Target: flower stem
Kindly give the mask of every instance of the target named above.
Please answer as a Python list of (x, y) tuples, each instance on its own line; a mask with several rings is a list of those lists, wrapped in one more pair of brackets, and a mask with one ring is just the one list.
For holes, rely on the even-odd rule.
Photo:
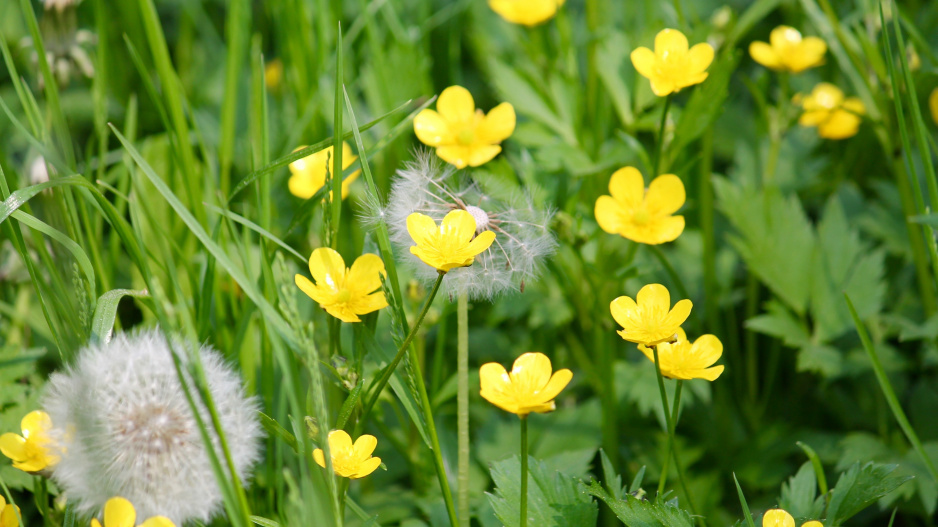
[(468, 347), (468, 295), (463, 292), (458, 295), (457, 312), (457, 402), (458, 452), (457, 492), (458, 512), (461, 527), (469, 527), (470, 523), (469, 502), (469, 480), (470, 450), (469, 424)]
[(668, 433), (666, 449), (656, 499), (660, 499), (664, 491), (668, 473), (673, 437), (672, 415), (669, 410), (668, 400), (660, 367), (658, 349), (657, 345), (652, 347), (655, 367), (658, 385), (662, 402), (662, 408), (665, 416), (666, 426)]
[[(359, 420), (359, 428), (363, 425), (368, 414), (375, 404), (384, 388), (387, 384), (417, 333), (421, 324), (427, 313), (439, 289), (445, 274), (440, 273), (431, 291), (428, 296), (418, 317), (394, 358), (376, 383), (371, 395), (363, 407)], [(419, 368), (415, 367), (415, 371), (419, 371)], [(338, 425), (340, 429), (344, 423)]]
[(666, 122), (669, 109), (673, 94), (670, 94), (666, 97), (659, 127), (659, 131), (652, 165), (652, 172), (649, 176), (650, 180), (658, 176), (658, 172), (663, 148)]
[(528, 473), (528, 428), (527, 415), (520, 416), (521, 422), (521, 478), (520, 501), (520, 527), (526, 527), (527, 523), (527, 495)]

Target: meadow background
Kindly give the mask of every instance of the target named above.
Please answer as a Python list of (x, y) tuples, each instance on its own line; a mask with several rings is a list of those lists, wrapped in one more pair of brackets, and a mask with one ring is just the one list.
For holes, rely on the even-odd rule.
[[(157, 326), (217, 347), (236, 367), (268, 417), (263, 455), (245, 494), (251, 517), (260, 525), (336, 525), (334, 487), (309, 454), (358, 388), (375, 378), (402, 339), (401, 314), (413, 323), (428, 292), (399, 248), (392, 306), (356, 325), (338, 324), (292, 284), (313, 249), (334, 243), (349, 265), (358, 254), (386, 249), (373, 219), (374, 203), (386, 203), (396, 171), (415, 158), (414, 115), (446, 87), (464, 85), (484, 111), (509, 101), (519, 121), (498, 158), (469, 172), (487, 193), (529, 196), (535, 206), (553, 211), (549, 225), (557, 244), (537, 279), (491, 299), (474, 299), (468, 309), (471, 464), (469, 492), (473, 526), (499, 526), (498, 498), (517, 498), (518, 419), (478, 397), (478, 367), (493, 360), (507, 366), (524, 351), (540, 351), (575, 374), (551, 414), (531, 416), (531, 454), (544, 472), (543, 525), (580, 525), (575, 510), (607, 526), (620, 524), (609, 507), (583, 490), (595, 479), (624, 504), (622, 489), (636, 479), (653, 502), (667, 437), (654, 367), (634, 346), (617, 337), (608, 302), (653, 282), (694, 303), (687, 334), (715, 334), (724, 344), (721, 378), (686, 382), (669, 483), (671, 505), (694, 511), (709, 526), (745, 521), (739, 488), (754, 517), (778, 505), (808, 520), (831, 503), (827, 488), (854, 489), (858, 509), (848, 525), (933, 526), (938, 502), (938, 257), (933, 230), (938, 193), (932, 158), (936, 128), (927, 101), (938, 80), (938, 2), (856, 0), (656, 1), (568, 0), (551, 20), (532, 28), (507, 23), (482, 0), (125, 0), (86, 0), (58, 15), (32, 0), (0, 1), (0, 198), (0, 430), (18, 432), (21, 416), (36, 408), (49, 373), (64, 368), (86, 342), (109, 331)], [(422, 369), (444, 464), (456, 491), (457, 300), (445, 294), (436, 297), (402, 367), (365, 425), (386, 468), (348, 485), (345, 525), (449, 525), (426, 434), (426, 415), (411, 390), (414, 368)], [(677, 174), (687, 191), (685, 231), (672, 244), (641, 246), (597, 227), (593, 208), (616, 168), (635, 166), (649, 179), (663, 106), (628, 58), (666, 26), (682, 30), (692, 43), (709, 42), (717, 51), (706, 81), (673, 96), (659, 172)], [(331, 144), (343, 134), (367, 171), (352, 184), (337, 216), (324, 191), (305, 201), (287, 192), (288, 163)], [(857, 135), (836, 142), (796, 123), (801, 108), (791, 100), (824, 80), (861, 99), (866, 111)], [(825, 64), (798, 74), (777, 74), (753, 61), (747, 49), (781, 23), (827, 41)], [(34, 499), (35, 477), (3, 464), (0, 475), (28, 525), (60, 525), (67, 505)], [(223, 514), (211, 525), (248, 524)], [(860, 333), (843, 294), (857, 309)]]

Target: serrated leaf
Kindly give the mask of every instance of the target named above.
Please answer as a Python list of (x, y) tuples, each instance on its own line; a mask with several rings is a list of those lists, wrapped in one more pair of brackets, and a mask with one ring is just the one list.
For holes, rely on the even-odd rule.
[(766, 305), (767, 313), (748, 319), (745, 323), (746, 328), (781, 339), (785, 345), (794, 348), (799, 348), (807, 345), (810, 341), (810, 335), (803, 323), (782, 304), (772, 299)]
[[(595, 525), (598, 517), (598, 505), (589, 494), (581, 481), (554, 470), (534, 458), (529, 458), (528, 503), (528, 525), (542, 527), (564, 527), (569, 525), (586, 526)], [(492, 464), (491, 475), (496, 486), (495, 493), (487, 495), (496, 515), (505, 527), (517, 527), (520, 522), (520, 458), (516, 456)]]
[(809, 517), (814, 518), (818, 517), (822, 511), (814, 508), (817, 496), (817, 482), (811, 461), (804, 463), (796, 474), (787, 481), (782, 484), (781, 493), (779, 500), (779, 507), (787, 511), (797, 518)]
[(607, 488), (615, 499), (622, 499), (625, 493), (625, 490), (622, 485), (621, 477), (615, 471), (605, 451), (600, 450), (603, 473), (603, 477)]
[(870, 462), (862, 466), (857, 462), (841, 475), (836, 485), (830, 492), (831, 498), (828, 508), (828, 519), (832, 526), (840, 525), (845, 521), (912, 478), (912, 476), (888, 476), (896, 469), (897, 465), (891, 465), (879, 464)]
[(668, 503), (656, 503), (626, 495), (624, 500), (617, 499), (604, 490), (599, 482), (593, 481), (587, 490), (592, 495), (603, 500), (626, 526), (631, 527), (693, 527), (694, 522), (689, 513)]
[(798, 371), (809, 371), (818, 373), (826, 377), (837, 377), (844, 371), (844, 360), (843, 356), (839, 350), (830, 346), (813, 344), (804, 347), (798, 351), (797, 366)]

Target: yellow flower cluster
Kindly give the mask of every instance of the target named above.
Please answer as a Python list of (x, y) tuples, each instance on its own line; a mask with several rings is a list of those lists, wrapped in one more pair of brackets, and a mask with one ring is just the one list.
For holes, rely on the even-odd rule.
[[(103, 519), (104, 519), (103, 527), (134, 527), (136, 525), (136, 511), (131, 502), (124, 498), (120, 497), (112, 497), (105, 503)], [(137, 527), (175, 527), (175, 523), (163, 516), (153, 516), (142, 523)], [(90, 522), (91, 527), (102, 527), (102, 524), (95, 517)]]
[(524, 25), (530, 27), (538, 25), (554, 17), (566, 0), (488, 0), (490, 8), (508, 22)]
[(818, 127), (818, 136), (835, 140), (849, 138), (857, 133), (865, 110), (863, 103), (857, 97), (845, 97), (843, 92), (837, 87), (828, 83), (820, 83), (813, 89), (811, 93), (800, 100), (804, 111), (799, 120), (799, 125), (811, 127)]
[(770, 34), (770, 43), (755, 41), (749, 47), (750, 54), (755, 61), (768, 68), (778, 71), (786, 71), (794, 73), (798, 73), (823, 64), (827, 46), (823, 40), (817, 37), (803, 37), (799, 31), (791, 27), (782, 25), (775, 28)]
[(19, 524), (20, 511), (19, 507), (11, 504), (7, 504), (4, 497), (0, 495), (0, 527), (18, 527), (20, 523)]
[[(377, 445), (377, 439), (373, 436), (365, 434), (361, 436), (353, 443), (348, 433), (343, 430), (334, 430), (329, 433), (328, 438), (331, 459), (334, 472), (339, 476), (354, 479), (362, 478), (370, 474), (380, 466), (381, 462), (380, 458), (371, 456)], [(326, 467), (323, 449), (318, 448), (313, 451), (313, 457), (317, 464), (324, 468)]]
[[(763, 516), (762, 527), (795, 527), (795, 520), (787, 511), (780, 509), (772, 509), (767, 511)], [(801, 527), (823, 527), (822, 523), (815, 520), (802, 523)]]
[(52, 420), (45, 411), (36, 410), (25, 415), (21, 421), (21, 435), (13, 433), (4, 433), (0, 438), (0, 452), (13, 461), (13, 467), (28, 472), (38, 472), (48, 467), (54, 466), (60, 458), (55, 449), (55, 441), (47, 435), (52, 428)]
[[(304, 199), (310, 199), (325, 183), (327, 173), (331, 173), (332, 167), (333, 145), (322, 150), (289, 164), (291, 175), (288, 181), (288, 189), (294, 196)], [(343, 141), (342, 164), (344, 170), (351, 166), (358, 158), (354, 154), (348, 144)], [(360, 175), (360, 169), (351, 174), (342, 181), (342, 196), (343, 200), (348, 194), (350, 185)], [(306, 147), (301, 146), (293, 150), (295, 152)], [(340, 173), (337, 177), (343, 177)]]

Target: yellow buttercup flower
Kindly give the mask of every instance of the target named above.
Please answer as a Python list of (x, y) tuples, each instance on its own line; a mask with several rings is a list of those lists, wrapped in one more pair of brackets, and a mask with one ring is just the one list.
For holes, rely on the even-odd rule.
[(457, 208), (446, 215), (438, 227), (431, 217), (418, 213), (412, 213), (407, 218), (407, 230), (417, 245), (410, 248), (411, 252), (427, 264), (444, 273), (454, 268), (470, 266), (476, 256), (489, 248), (495, 239), (495, 233), (487, 229), (477, 234), (477, 223), (470, 212)]
[(264, 77), (265, 84), (268, 90), (274, 91), (278, 91), (280, 90), (284, 74), (284, 67), (283, 63), (278, 57), (265, 64)]
[(437, 155), (445, 161), (459, 168), (468, 166), (477, 167), (493, 159), (501, 150), (499, 144), (513, 133), (516, 122), (516, 118), (513, 106), (507, 102), (499, 104), (486, 115), (481, 109), (476, 109), (472, 95), (462, 86), (451, 86), (441, 93), (437, 102), (436, 110), (424, 109), (414, 118), (414, 131), (419, 140), (428, 146), (436, 148)]
[(19, 507), (7, 503), (4, 497), (0, 495), (0, 527), (19, 527)]
[(345, 322), (360, 322), (359, 316), (384, 308), (388, 305), (384, 293), (381, 289), (381, 275), (386, 273), (383, 261), (379, 256), (372, 254), (365, 254), (357, 258), (351, 268), (346, 268), (342, 256), (336, 251), (330, 248), (318, 248), (310, 255), (309, 268), (315, 284), (303, 275), (295, 274), (295, 282), (298, 287), (331, 315)]
[(706, 43), (699, 43), (688, 49), (688, 40), (682, 32), (674, 29), (665, 29), (656, 34), (654, 51), (642, 46), (632, 51), (631, 60), (638, 73), (650, 80), (652, 90), (655, 95), (663, 97), (687, 87), (703, 82), (708, 76), (706, 70), (713, 61), (714, 53), (713, 47)]
[[(377, 439), (371, 435), (362, 435), (353, 444), (350, 435), (342, 430), (334, 430), (329, 433), (328, 439), (331, 458), (334, 471), (339, 476), (354, 479), (362, 478), (374, 472), (381, 463), (380, 458), (371, 456), (377, 446)], [(313, 453), (314, 460), (322, 467), (326, 467), (323, 449), (316, 448)]]
[(13, 461), (13, 467), (28, 472), (37, 472), (56, 464), (60, 459), (54, 448), (56, 442), (47, 435), (52, 427), (52, 420), (45, 411), (36, 410), (23, 417), (21, 421), (22, 436), (14, 433), (6, 433), (0, 436), (0, 452)]
[[(103, 527), (134, 527), (136, 519), (136, 512), (131, 502), (124, 498), (120, 497), (112, 497), (106, 503), (104, 509), (104, 522)], [(148, 519), (137, 527), (175, 527), (174, 523), (166, 517), (162, 516), (155, 516)], [(102, 527), (102, 525), (96, 518), (91, 520), (91, 527)]]
[[(677, 340), (673, 342), (663, 342), (657, 345), (659, 365), (662, 375), (667, 378), (685, 380), (700, 378), (711, 381), (716, 379), (723, 373), (724, 365), (712, 366), (722, 356), (723, 345), (715, 335), (703, 335), (691, 344), (688, 339), (683, 329), (679, 328), (677, 332)], [(642, 351), (648, 359), (654, 362), (653, 350), (639, 343), (638, 349)]]
[(566, 0), (489, 0), (489, 7), (507, 21), (513, 23), (531, 27), (545, 22), (555, 16), (560, 7), (564, 4)]
[(635, 300), (627, 296), (621, 296), (612, 301), (610, 306), (611, 314), (618, 324), (624, 328), (617, 332), (624, 340), (650, 346), (674, 340), (677, 335), (681, 325), (687, 318), (692, 308), (692, 302), (687, 299), (680, 300), (671, 308), (669, 291), (661, 284), (649, 284), (640, 289)]
[(824, 527), (822, 523), (821, 522), (816, 520), (814, 520), (803, 523), (801, 527)]
[(931, 115), (934, 122), (938, 125), (938, 88), (936, 88), (930, 93), (929, 100), (929, 106)]
[(595, 205), (595, 216), (598, 224), (605, 231), (611, 234), (618, 234), (632, 241), (653, 245), (669, 242), (677, 238), (683, 231), (685, 224), (683, 216), (672, 216), (685, 203), (685, 190), (682, 182), (677, 176), (669, 174), (662, 175), (654, 179), (646, 191), (641, 173), (635, 167), (626, 167), (616, 171), (610, 179), (609, 188), (611, 196), (605, 195), (598, 198)]
[(791, 27), (782, 25), (775, 28), (770, 34), (770, 43), (755, 41), (750, 44), (749, 51), (752, 58), (761, 65), (777, 71), (786, 71), (797, 73), (821, 65), (824, 61), (824, 56), (827, 50), (825, 41), (817, 37), (803, 37), (799, 31)]
[[(291, 175), (288, 181), (288, 187), (291, 194), (302, 199), (310, 199), (325, 183), (327, 171), (331, 173), (333, 166), (332, 154), (334, 148), (330, 146), (322, 150), (289, 164)], [(352, 151), (348, 143), (343, 142), (343, 150), (342, 159), (343, 171), (358, 159)], [(342, 181), (342, 198), (346, 197), (351, 183), (360, 175), (360, 169), (351, 174)], [(294, 152), (305, 147), (300, 145)]]
[(554, 410), (556, 406), (554, 400), (572, 379), (572, 372), (568, 369), (562, 369), (552, 373), (552, 367), (549, 358), (541, 353), (524, 353), (514, 361), (513, 368), (509, 374), (500, 363), (485, 363), (480, 369), (481, 396), (499, 408), (523, 417), (531, 413), (546, 413)]
[(763, 527), (795, 527), (795, 520), (789, 513), (781, 509), (772, 509), (765, 512), (762, 523)]
[(865, 114), (865, 107), (858, 97), (844, 97), (844, 93), (834, 85), (827, 83), (819, 83), (808, 96), (804, 97), (801, 102), (804, 112), (799, 119), (801, 126), (817, 127), (819, 136), (824, 138), (837, 140), (851, 137), (857, 133), (861, 120), (861, 116)]

